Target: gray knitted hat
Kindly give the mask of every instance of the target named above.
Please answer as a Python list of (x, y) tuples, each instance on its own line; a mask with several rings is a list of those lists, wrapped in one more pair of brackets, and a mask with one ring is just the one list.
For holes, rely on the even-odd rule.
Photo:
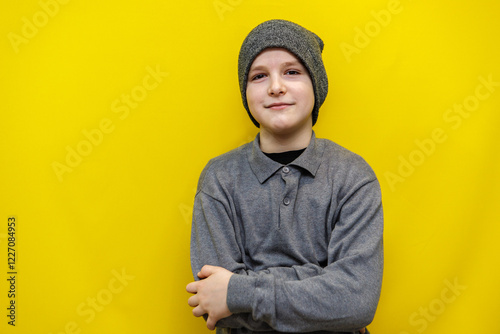
[(315, 102), (312, 113), (312, 123), (315, 124), (318, 116), (320, 106), (322, 105), (327, 95), (328, 89), (328, 79), (321, 55), (324, 45), (323, 41), (315, 34), (299, 25), (289, 21), (283, 20), (270, 20), (262, 23), (253, 29), (244, 40), (239, 53), (238, 70), (240, 89), (244, 106), (254, 124), (258, 127), (261, 127), (251, 114), (247, 103), (246, 92), (248, 76), (251, 65), (257, 56), (264, 50), (268, 48), (282, 48), (286, 49), (295, 55), (303, 64), (307, 69), (311, 78), (314, 90)]

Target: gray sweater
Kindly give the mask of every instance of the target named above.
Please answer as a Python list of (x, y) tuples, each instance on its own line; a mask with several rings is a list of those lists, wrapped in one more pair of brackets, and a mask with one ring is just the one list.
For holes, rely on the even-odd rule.
[(379, 300), (383, 267), (383, 217), (379, 184), (373, 171), (361, 157), (326, 139), (316, 139), (314, 131), (309, 146), (298, 158), (285, 167), (267, 157), (259, 148), (259, 134), (254, 141), (211, 160), (201, 174), (195, 198), (191, 242), (191, 264), (194, 277), (204, 264), (221, 266), (236, 274), (231, 277), (228, 288), (227, 305), (233, 315), (217, 322), (217, 333), (288, 332), (351, 333), (371, 323)]

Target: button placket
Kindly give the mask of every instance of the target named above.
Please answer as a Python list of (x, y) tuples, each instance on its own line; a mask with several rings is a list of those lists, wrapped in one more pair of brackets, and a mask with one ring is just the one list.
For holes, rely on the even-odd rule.
[(285, 196), (282, 201), (282, 203), (286, 206), (288, 206), (291, 202), (291, 201), (287, 194), (289, 193), (289, 185), (287, 181), (286, 182), (285, 177), (289, 176), (290, 170), (291, 169), (287, 166), (284, 166), (282, 169), (282, 176), (285, 181), (285, 182), (287, 185), (287, 189), (285, 192)]
[(283, 190), (280, 208), (279, 228), (290, 227), (293, 225), (293, 221), (294, 207), (295, 199), (297, 195), (297, 190), (298, 184), (300, 177), (300, 172), (297, 172), (294, 168), (287, 166), (283, 166), (281, 170), (281, 179), (285, 182), (285, 186)]

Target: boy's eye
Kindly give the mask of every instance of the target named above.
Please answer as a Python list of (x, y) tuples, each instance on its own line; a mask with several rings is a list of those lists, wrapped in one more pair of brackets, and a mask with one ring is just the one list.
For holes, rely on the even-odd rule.
[(260, 79), (264, 77), (264, 74), (256, 74), (258, 75), (254, 75), (251, 79), (252, 81)]
[(290, 70), (286, 71), (286, 74), (292, 75), (296, 75), (300, 74), (300, 72), (296, 70)]

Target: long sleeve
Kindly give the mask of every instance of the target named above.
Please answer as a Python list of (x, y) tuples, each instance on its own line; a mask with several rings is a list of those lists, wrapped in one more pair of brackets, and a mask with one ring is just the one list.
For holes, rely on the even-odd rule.
[[(239, 275), (256, 275), (255, 273), (247, 269), (242, 261), (241, 250), (237, 242), (233, 224), (222, 202), (200, 191), (196, 195), (195, 199), (191, 237), (191, 262), (193, 277), (198, 280), (197, 274), (204, 265), (210, 265), (219, 266)], [(254, 321), (251, 317), (251, 313), (241, 314), (234, 314), (227, 318), (222, 319), (217, 323), (218, 327), (240, 328), (245, 326), (254, 330), (271, 330), (272, 328), (263, 321)]]

